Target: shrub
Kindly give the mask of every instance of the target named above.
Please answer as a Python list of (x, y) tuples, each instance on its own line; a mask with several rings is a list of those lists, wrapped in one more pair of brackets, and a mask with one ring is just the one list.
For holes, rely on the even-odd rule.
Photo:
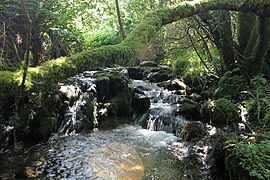
[(207, 101), (202, 105), (201, 111), (202, 115), (208, 119), (211, 125), (218, 126), (230, 125), (230, 124), (238, 122), (240, 118), (239, 114), (239, 110), (237, 106), (229, 99), (225, 98), (218, 98), (220, 99)]
[(215, 98), (219, 98), (226, 97), (233, 98), (237, 99), (239, 97), (240, 93), (246, 85), (246, 79), (241, 76), (238, 75), (238, 71), (236, 68), (235, 70), (226, 72), (220, 79), (218, 83), (218, 87), (215, 91), (215, 95), (214, 93)]
[(248, 144), (243, 142), (239, 142), (235, 147), (235, 152), (236, 156), (240, 159), (240, 164), (242, 168), (249, 172), (249, 175), (257, 179), (270, 179), (270, 142), (268, 139), (257, 144)]

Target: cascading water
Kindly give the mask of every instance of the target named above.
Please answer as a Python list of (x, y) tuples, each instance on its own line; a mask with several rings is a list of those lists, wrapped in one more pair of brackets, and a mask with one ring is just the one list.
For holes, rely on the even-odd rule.
[(144, 121), (147, 121), (147, 129), (151, 130), (160, 131), (164, 131), (178, 135), (178, 128), (182, 125), (184, 121), (183, 117), (177, 114), (177, 103), (181, 98), (181, 96), (174, 94), (166, 89), (160, 87), (155, 83), (151, 83), (146, 81), (138, 80), (133, 80), (131, 86), (133, 88), (141, 89), (141, 93), (146, 96), (150, 99), (151, 105), (149, 109), (146, 113), (142, 114), (138, 114), (134, 116), (134, 118), (138, 124), (144, 124)]
[[(25, 166), (24, 174), (21, 167), (18, 174), (16, 167), (6, 169), (0, 165), (0, 170), (4, 169), (4, 171), (0, 171), (1, 177), (15, 176), (19, 178), (22, 173), (24, 178), (30, 177), (44, 179), (148, 179), (160, 179), (164, 180), (181, 179), (196, 179), (198, 171), (187, 163), (179, 161), (180, 158), (173, 155), (167, 147), (172, 147), (178, 143), (179, 139), (171, 133), (177, 134), (177, 128), (184, 122), (184, 118), (176, 114), (177, 108), (177, 103), (181, 97), (172, 93), (156, 84), (137, 80), (132, 80), (130, 87), (140, 89), (142, 94), (150, 99), (151, 104), (149, 110), (145, 113), (134, 116), (136, 121), (139, 125), (143, 121), (147, 121), (147, 129), (143, 129), (139, 126), (130, 124), (122, 125), (110, 130), (112, 119), (106, 127), (99, 126), (93, 133), (78, 133), (82, 124), (91, 120), (92, 122), (96, 121), (97, 115), (96, 98), (92, 98), (91, 102), (93, 105), (91, 114), (82, 114), (80, 111), (84, 110), (84, 106), (86, 102), (85, 98), (89, 97), (88, 92), (94, 92), (95, 78), (92, 78), (96, 72), (86, 72), (67, 80), (70, 82), (75, 82), (79, 84), (80, 89), (73, 104), (66, 113), (65, 119), (60, 126), (57, 134), (53, 135), (47, 143), (34, 146), (22, 157), (25, 164), (19, 166)], [(188, 148), (183, 146), (182, 158), (188, 156)]]

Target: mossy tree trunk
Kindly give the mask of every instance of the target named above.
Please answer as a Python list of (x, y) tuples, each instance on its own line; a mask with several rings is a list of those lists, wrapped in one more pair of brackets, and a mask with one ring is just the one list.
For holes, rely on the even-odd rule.
[(254, 48), (252, 52), (252, 59), (250, 63), (249, 64), (249, 74), (252, 76), (257, 75), (255, 74), (261, 73), (265, 74), (265, 76), (269, 78), (269, 68), (265, 60), (266, 55), (269, 48), (270, 42), (270, 17), (259, 17), (258, 22), (258, 37), (257, 42), (258, 43), (254, 44)]
[[(189, 1), (181, 3), (172, 8), (167, 8), (159, 9), (153, 12), (146, 14), (142, 21), (120, 44), (111, 46), (106, 46), (76, 54), (66, 58), (61, 58), (47, 62), (38, 67), (29, 69), (29, 71), (26, 84), (29, 89), (33, 87), (33, 85), (46, 84), (48, 81), (55, 82), (76, 74), (85, 70), (95, 69), (100, 66), (115, 64), (126, 65), (133, 64), (135, 59), (146, 51), (148, 43), (154, 35), (159, 31), (162, 26), (184, 18), (190, 17), (194, 15), (206, 12), (210, 10), (227, 10), (249, 12), (253, 13), (260, 17), (259, 33), (266, 35), (270, 33), (267, 31), (269, 18), (265, 18), (270, 16), (270, 0), (257, 1), (235, 0), (228, 0), (224, 1), (214, 0), (198, 0), (196, 1)], [(0, 97), (5, 94), (13, 94), (21, 82), (22, 72), (19, 70), (15, 72), (0, 71)], [(252, 58), (257, 67), (256, 67), (252, 73), (256, 73), (262, 69), (263, 55), (264, 57), (268, 44), (268, 38), (265, 40), (262, 35), (259, 37), (253, 53), (256, 57)], [(15, 88), (14, 92), (11, 87)]]
[(270, 30), (268, 17), (261, 17), (249, 12), (242, 12), (238, 13), (238, 25), (237, 38), (238, 42), (233, 40), (232, 26), (230, 14), (228, 11), (216, 11), (218, 12), (206, 13), (200, 16), (203, 22), (207, 24), (213, 37), (215, 45), (219, 51), (223, 61), (222, 64), (222, 72), (230, 71), (237, 67), (239, 67), (245, 76), (251, 77), (259, 73), (262, 73), (269, 77), (269, 68), (265, 61), (266, 54), (269, 48), (269, 44), (270, 38), (268, 38), (270, 34), (269, 33)]
[(259, 73), (263, 73), (269, 79), (269, 68), (266, 62), (266, 54), (269, 49), (270, 41), (270, 17), (258, 16), (257, 18), (254, 14), (246, 13), (240, 13), (239, 16), (239, 21), (238, 36), (239, 46), (242, 54), (241, 54), (243, 65), (243, 70), (250, 78)]
[(248, 12), (249, 13), (240, 12), (238, 15), (238, 34), (237, 36), (239, 44), (239, 47), (243, 53), (248, 44), (248, 42), (254, 29), (256, 29), (256, 18), (255, 14)]
[(221, 74), (222, 74), (227, 71), (234, 69), (236, 67), (235, 60), (234, 46), (232, 31), (231, 22), (230, 11), (226, 11), (222, 10), (224, 11), (217, 11), (210, 13), (209, 12), (205, 13), (200, 16), (201, 19), (208, 27), (212, 36), (213, 36), (214, 43), (218, 50), (219, 50), (222, 61)]

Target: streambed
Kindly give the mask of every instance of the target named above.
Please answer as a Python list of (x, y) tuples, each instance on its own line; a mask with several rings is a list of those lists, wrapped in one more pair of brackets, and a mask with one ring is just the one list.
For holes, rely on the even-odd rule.
[[(154, 83), (138, 80), (131, 80), (130, 89), (137, 89), (144, 96), (150, 99), (150, 106), (146, 113), (135, 113), (132, 120), (128, 119), (110, 118), (99, 123), (98, 128), (91, 133), (87, 131), (79, 133), (75, 129), (81, 129), (79, 125), (83, 124), (80, 112), (85, 102), (86, 93), (82, 93), (72, 107), (66, 112), (65, 121), (63, 121), (56, 134), (52, 135), (49, 140), (45, 142), (26, 149), (21, 149), (19, 153), (5, 153), (1, 155), (0, 176), (3, 179), (25, 179), (29, 178), (44, 179), (151, 179), (171, 180), (176, 179), (182, 180), (191, 179), (198, 179), (200, 173), (200, 167), (192, 167), (192, 164), (184, 159), (190, 155), (190, 145), (186, 144), (180, 139), (176, 137), (179, 128), (185, 121), (181, 115), (176, 114), (178, 107), (178, 101), (183, 97), (173, 93)], [(92, 77), (97, 72), (87, 72), (70, 79), (78, 84), (82, 83), (82, 87), (91, 88), (95, 81)], [(143, 129), (140, 125), (147, 124)]]
[[(172, 144), (178, 139), (172, 134), (161, 131), (157, 132), (144, 129), (138, 126), (125, 124), (113, 129), (96, 131), (90, 134), (81, 134), (62, 137), (52, 136), (48, 143), (38, 145), (30, 149), (22, 155), (11, 159), (5, 159), (1, 164), (1, 173), (2, 178), (14, 177), (23, 179), (29, 177), (45, 179), (184, 179), (194, 179), (197, 173), (195, 169), (184, 162), (179, 161), (173, 154), (168, 151), (167, 145)], [(12, 166), (12, 161), (15, 163)]]

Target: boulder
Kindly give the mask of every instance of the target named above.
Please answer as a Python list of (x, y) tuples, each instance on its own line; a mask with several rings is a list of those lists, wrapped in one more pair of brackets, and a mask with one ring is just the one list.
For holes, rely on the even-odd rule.
[(68, 104), (73, 104), (79, 97), (79, 96), (81, 93), (80, 87), (76, 85), (70, 85), (64, 84), (60, 84), (60, 88), (59, 89), (61, 96), (63, 100), (63, 101), (67, 101), (70, 103)]
[(170, 79), (170, 75), (169, 72), (161, 72), (163, 73), (159, 72), (153, 72), (155, 73), (150, 73), (148, 76), (148, 80), (151, 82), (157, 83), (158, 82), (166, 81)]
[(176, 79), (170, 80), (166, 82), (165, 88), (171, 91), (174, 90), (183, 90), (188, 91), (190, 90), (189, 86), (184, 83), (183, 80), (182, 80), (178, 78)]
[(132, 99), (131, 102), (131, 106), (134, 112), (139, 113), (144, 113), (150, 108), (151, 102), (150, 104), (150, 100), (147, 96), (136, 93), (135, 94)]
[(131, 67), (126, 70), (128, 70), (128, 74), (130, 79), (141, 80), (143, 79), (143, 73), (141, 68), (139, 67)]
[(103, 77), (99, 77), (96, 82), (97, 97), (98, 101), (103, 102), (101, 101), (106, 101), (110, 99), (110, 81), (109, 77), (105, 76), (101, 76)]
[(207, 134), (207, 127), (206, 129), (205, 125), (198, 121), (186, 121), (183, 126), (180, 134), (183, 139), (187, 141), (188, 141), (196, 139), (201, 138)]
[(194, 101), (186, 98), (182, 98), (179, 106), (177, 110), (177, 114), (185, 116), (187, 118), (195, 120), (200, 120), (201, 118), (200, 107), (201, 109), (201, 104)]

